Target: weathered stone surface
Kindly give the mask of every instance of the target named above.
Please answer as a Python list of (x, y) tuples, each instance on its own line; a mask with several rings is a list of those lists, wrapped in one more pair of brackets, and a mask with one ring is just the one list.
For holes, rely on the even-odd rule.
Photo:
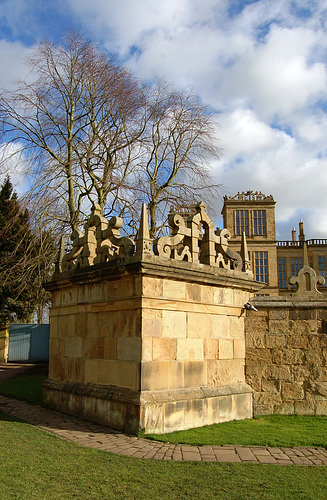
[(227, 339), (228, 340), (220, 339), (219, 342), (219, 359), (233, 359), (234, 357), (234, 344), (233, 340)]
[(315, 413), (315, 402), (309, 401), (295, 401), (294, 406), (294, 412), (299, 415), (314, 415)]
[(208, 386), (213, 386), (217, 387), (237, 383), (244, 382), (244, 361), (240, 359), (222, 359), (218, 360), (207, 360), (207, 382)]
[[(266, 347), (266, 336), (265, 332), (260, 329), (256, 330), (246, 331), (246, 343), (247, 347), (263, 348)], [(268, 344), (267, 347), (269, 347)]]
[(228, 316), (218, 315), (212, 315), (211, 318), (211, 338), (217, 339), (226, 339), (230, 338), (230, 319)]
[(304, 397), (304, 390), (302, 384), (299, 383), (283, 382), (282, 387), (282, 396), (283, 400), (302, 400)]
[(210, 338), (211, 336), (211, 320), (210, 315), (206, 314), (188, 312), (187, 317), (187, 338), (199, 339)]
[(163, 310), (162, 313), (162, 336), (172, 338), (186, 338), (186, 312), (178, 311)]
[(203, 340), (201, 339), (188, 339), (190, 338), (182, 339), (177, 338), (177, 342), (176, 359), (179, 361), (196, 361), (204, 359)]
[(256, 349), (252, 347), (247, 347), (246, 350), (246, 361), (248, 365), (257, 364), (255, 365), (261, 364), (270, 365), (272, 362), (272, 354), (270, 349), (260, 348), (261, 349)]
[[(265, 347), (270, 348), (285, 348), (287, 345), (287, 339), (288, 339), (287, 335), (281, 334), (273, 334), (269, 332), (270, 333), (267, 333), (265, 338), (266, 342)], [(252, 346), (255, 347), (261, 347), (259, 346)], [(264, 340), (263, 339), (263, 343), (264, 345)], [(263, 345), (262, 345), (263, 348), (265, 346)]]
[(269, 304), (266, 308), (261, 304), (257, 320), (253, 312), (247, 314), (245, 326), (246, 350), (246, 380), (256, 392), (254, 410), (256, 414), (280, 413), (321, 414), (327, 413), (327, 405), (323, 404), (327, 399), (327, 351), (326, 346), (327, 334), (323, 332), (321, 317), (327, 322), (327, 316), (320, 307), (320, 303), (313, 305), (309, 302), (307, 307), (302, 303), (291, 302), (281, 308), (278, 300), (270, 299)]

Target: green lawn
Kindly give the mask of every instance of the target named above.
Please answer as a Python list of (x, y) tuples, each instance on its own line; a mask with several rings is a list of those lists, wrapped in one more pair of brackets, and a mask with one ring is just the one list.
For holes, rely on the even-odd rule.
[(184, 431), (180, 431), (162, 435), (147, 435), (146, 437), (161, 441), (173, 443), (182, 443), (194, 445), (205, 445), (238, 444), (247, 446), (252, 445), (268, 445), (273, 447), (286, 446), (284, 447), (301, 446), (327, 447), (327, 416), (270, 415), (258, 417), (248, 420), (227, 422)]
[(181, 463), (140, 459), (117, 456), (107, 452), (85, 448), (40, 430), (23, 422), (16, 421), (0, 413), (1, 454), (0, 473), (3, 479), (0, 484), (0, 492), (1, 500), (58, 499), (150, 499), (229, 499), (306, 499), (326, 499), (327, 479), (327, 467), (310, 467), (240, 464), (208, 463)]
[(23, 375), (13, 379), (10, 379), (0, 384), (0, 393), (8, 396), (12, 396), (29, 402), (33, 404), (37, 404), (42, 405), (43, 399), (43, 390), (42, 385), (45, 380), (48, 376), (41, 370), (39, 372)]

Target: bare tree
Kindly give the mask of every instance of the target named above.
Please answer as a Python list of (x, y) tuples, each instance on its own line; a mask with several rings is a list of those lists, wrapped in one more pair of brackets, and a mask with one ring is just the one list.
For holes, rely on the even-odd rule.
[[(124, 184), (134, 164), (134, 147), (144, 130), (144, 104), (143, 93), (137, 80), (111, 57), (100, 52), (94, 44), (79, 32), (70, 32), (62, 44), (52, 44), (46, 40), (39, 44), (28, 62), (31, 72), (28, 81), (20, 82), (16, 90), (2, 93), (0, 109), (3, 118), (5, 137), (21, 146), (15, 150), (22, 153), (33, 166), (34, 187), (32, 193), (40, 195), (43, 201), (46, 192), (47, 203), (45, 211), (55, 206), (55, 214), (74, 230), (78, 226), (84, 208), (96, 200), (103, 208), (111, 192), (116, 198), (120, 187)], [(49, 190), (52, 191), (49, 204)]]
[(220, 151), (217, 145), (216, 131), (217, 125), (215, 116), (193, 91), (187, 89), (177, 90), (163, 81), (159, 81), (148, 90), (147, 104), (148, 112), (140, 168), (138, 189), (143, 200), (148, 202), (150, 218), (150, 232), (154, 237), (164, 220), (164, 214), (168, 213), (170, 204), (174, 206), (177, 210), (186, 208), (202, 199), (211, 207), (216, 199), (220, 186), (213, 181), (210, 170), (210, 161), (219, 159)]

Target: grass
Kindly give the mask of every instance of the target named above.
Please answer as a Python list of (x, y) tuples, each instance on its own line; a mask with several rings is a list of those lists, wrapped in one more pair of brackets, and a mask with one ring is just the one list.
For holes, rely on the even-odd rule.
[(234, 421), (202, 427), (185, 431), (181, 431), (160, 435), (146, 435), (146, 437), (160, 441), (174, 443), (181, 443), (193, 445), (211, 445), (236, 444), (248, 446), (251, 445), (266, 445), (274, 447), (285, 446), (283, 447), (302, 446), (327, 447), (327, 416), (274, 415), (269, 415), (241, 421)]
[(85, 448), (35, 428), (25, 423), (0, 414), (1, 453), (0, 474), (5, 480), (1, 482), (0, 489), (1, 500), (58, 499), (138, 499), (196, 499), (200, 498), (230, 500), (243, 498), (254, 499), (309, 499), (322, 500), (326, 498), (327, 476), (325, 467), (308, 467), (242, 464), (208, 463), (183, 463), (148, 460), (117, 456), (107, 452)]
[[(161, 435), (144, 435), (148, 438), (164, 442), (189, 444), (194, 445), (207, 445), (237, 444), (246, 446), (255, 445), (266, 445), (274, 447), (310, 446), (327, 448), (327, 416), (272, 415), (258, 417), (254, 419), (229, 422)], [(47, 367), (41, 366), (38, 371), (31, 374), (23, 375), (0, 384), (0, 393), (22, 399), (32, 403), (42, 405), (42, 385), (47, 376)]]
[(0, 393), (4, 395), (10, 396), (27, 401), (34, 404), (42, 405), (43, 401), (43, 390), (42, 386), (47, 376), (45, 372), (41, 370), (39, 372), (23, 375), (13, 379), (10, 379), (0, 384)]

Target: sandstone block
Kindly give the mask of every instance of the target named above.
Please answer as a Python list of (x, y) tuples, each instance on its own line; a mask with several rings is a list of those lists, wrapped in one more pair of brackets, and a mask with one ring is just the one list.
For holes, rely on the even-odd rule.
[(270, 365), (272, 363), (271, 350), (262, 348), (259, 349), (247, 347), (246, 350), (246, 363), (249, 364), (259, 365), (262, 364)]
[(285, 350), (285, 357), (284, 355), (285, 364), (289, 364), (294, 366), (293, 367), (294, 369), (295, 365), (299, 365), (303, 364), (304, 358), (304, 351), (301, 349), (290, 349), (290, 348)]
[(201, 293), (201, 285), (196, 284), (192, 283), (186, 283), (185, 294), (186, 300), (194, 302), (201, 303), (202, 298)]
[(289, 366), (284, 366), (270, 365), (272, 366), (267, 366), (266, 373), (266, 377), (269, 381), (269, 379), (278, 380), (291, 381), (291, 367)]
[(269, 309), (268, 314), (269, 320), (288, 320), (289, 318), (289, 311), (287, 310), (273, 309)]
[(312, 308), (308, 309), (302, 309), (292, 308), (290, 311), (289, 316), (291, 320), (316, 320), (318, 317), (317, 310)]
[(184, 387), (184, 362), (176, 361), (173, 361), (169, 362), (169, 388), (174, 389), (180, 388)]
[(235, 339), (233, 342), (234, 352), (233, 357), (235, 358), (239, 358), (244, 359), (245, 357), (245, 342), (242, 338), (242, 340), (238, 339)]
[(263, 392), (259, 393), (255, 393), (254, 396), (254, 400), (256, 405), (259, 405), (269, 407), (273, 407), (276, 405), (280, 405), (282, 401), (281, 397), (279, 393), (274, 393)]
[(316, 404), (316, 415), (327, 415), (327, 401), (317, 401)]
[(291, 322), (287, 320), (269, 320), (268, 329), (269, 327), (269, 332), (275, 334), (288, 334), (290, 331), (291, 326)]
[(262, 332), (263, 334), (267, 332), (268, 330), (268, 326), (267, 315), (260, 315), (259, 312), (254, 312), (250, 315), (251, 311), (247, 311), (245, 319), (245, 330), (246, 334)]
[(231, 316), (230, 319), (230, 335), (232, 339), (244, 339), (244, 317), (235, 317)]
[(156, 390), (167, 389), (169, 385), (169, 361), (157, 361), (155, 362), (142, 362), (141, 383), (141, 390)]
[(293, 377), (295, 382), (302, 382), (309, 379), (310, 375), (310, 369), (308, 368), (310, 367), (298, 365), (300, 366), (294, 366), (292, 372), (293, 370)]
[(117, 338), (117, 360), (121, 360), (140, 361), (141, 359), (142, 348), (141, 343), (141, 337), (123, 337), (121, 338)]
[(233, 340), (228, 340), (220, 339), (219, 342), (219, 359), (233, 359), (234, 357), (234, 344)]
[(135, 390), (139, 390), (140, 386), (140, 362), (134, 361), (118, 361), (118, 386), (126, 388)]
[(97, 383), (104, 385), (113, 385), (118, 386), (118, 362), (114, 360), (103, 360), (98, 360), (97, 367)]
[(271, 393), (280, 394), (281, 386), (281, 385), (280, 381), (276, 380), (262, 380), (261, 388), (262, 386), (261, 392), (267, 392)]
[(135, 337), (141, 335), (141, 314), (139, 309), (130, 309), (128, 310), (123, 310), (115, 311), (114, 315), (113, 324), (113, 336), (118, 337)]
[(162, 297), (163, 291), (163, 280), (161, 279), (145, 276), (144, 276), (142, 281), (143, 289), (143, 296), (153, 298)]
[(166, 298), (176, 300), (185, 300), (186, 292), (186, 283), (182, 281), (167, 280), (163, 280), (163, 297)]
[(201, 290), (202, 300), (201, 298), (202, 303), (211, 304), (214, 302), (214, 288), (211, 286), (206, 285), (202, 285)]
[(304, 396), (304, 392), (303, 385), (299, 383), (295, 383), (283, 382), (282, 387), (282, 398), (285, 400), (303, 400)]
[[(153, 361), (163, 361), (176, 360), (177, 345), (176, 347), (177, 342), (176, 339), (168, 338), (152, 338), (153, 354)], [(178, 339), (178, 341), (187, 340), (185, 339)]]
[(203, 339), (188, 339), (190, 338), (183, 339), (177, 338), (177, 344), (176, 357), (177, 361), (196, 361), (204, 359), (203, 344)]
[(85, 382), (90, 383), (97, 383), (97, 378), (98, 360), (94, 359), (85, 359)]
[(58, 316), (58, 338), (62, 338), (73, 337), (75, 336), (75, 315), (67, 316), (68, 315)]
[(205, 339), (204, 342), (204, 359), (219, 359), (219, 340), (215, 339)]
[(104, 339), (103, 337), (97, 338), (92, 337), (88, 338), (83, 338), (82, 340), (83, 344), (82, 351), (82, 355), (83, 357), (96, 359), (97, 358), (103, 358), (104, 356)]
[(205, 363), (198, 361), (184, 361), (184, 387), (194, 387), (203, 386), (207, 385), (207, 375)]
[(285, 359), (286, 349), (272, 349), (271, 351), (272, 359), (272, 363), (275, 364), (280, 365), (285, 364)]
[(249, 298), (249, 293), (242, 290), (233, 289), (233, 305), (238, 307), (243, 308), (245, 303), (247, 303)]
[(58, 357), (51, 359), (49, 365), (49, 377), (60, 380), (67, 380), (68, 376), (69, 362), (68, 358), (62, 357)]
[(314, 350), (310, 349), (312, 350), (306, 350), (304, 356), (306, 364), (311, 365), (317, 366), (321, 366), (322, 364), (322, 359), (321, 352), (318, 350)]
[(253, 390), (257, 392), (261, 392), (262, 388), (262, 383), (265, 376), (265, 372), (266, 370), (265, 366), (255, 365), (246, 365), (245, 368), (245, 376), (246, 382), (250, 385)]
[(72, 287), (68, 290), (62, 290), (61, 295), (61, 305), (63, 306), (75, 304), (77, 303), (77, 294), (78, 290), (77, 287)]
[(87, 330), (88, 323), (87, 314), (85, 313), (79, 313), (76, 317), (75, 322), (76, 320), (76, 329), (75, 329), (77, 337), (86, 337), (88, 333)]
[(186, 338), (186, 312), (178, 311), (171, 311), (163, 310), (162, 313), (162, 336), (172, 338)]
[(211, 318), (211, 337), (213, 338), (224, 339), (229, 339), (230, 337), (230, 320), (228, 316), (218, 315), (212, 315)]
[(152, 361), (153, 359), (152, 341), (153, 341), (152, 337), (143, 337), (142, 340), (142, 361)]
[(283, 415), (289, 415), (294, 414), (295, 410), (294, 409), (294, 402), (290, 401), (288, 402), (283, 402), (279, 405), (276, 407), (275, 412), (276, 413)]
[(209, 314), (194, 313), (190, 312), (187, 315), (187, 337), (197, 339), (210, 338), (211, 332), (211, 318)]
[(221, 287), (222, 288), (214, 288), (213, 295), (213, 299), (215, 304), (228, 305), (232, 305), (233, 303), (233, 299), (234, 295), (233, 294), (233, 290), (229, 288), (225, 288)]
[(257, 331), (247, 331), (246, 334), (246, 346), (250, 348), (264, 348), (266, 347), (266, 343), (265, 341), (266, 337), (264, 332), (259, 330)]
[(117, 356), (116, 344), (117, 342), (116, 338), (106, 337), (104, 337), (103, 355), (104, 359), (111, 360), (115, 360)]
[(162, 334), (162, 311), (153, 309), (144, 309), (142, 313), (142, 336), (147, 337), (160, 337)]
[(87, 315), (87, 336), (90, 337), (97, 337), (98, 335), (99, 330), (98, 319), (98, 314), (96, 313), (90, 313), (90, 311)]
[(240, 359), (235, 359), (227, 360), (222, 359), (218, 360), (207, 360), (207, 374), (208, 386), (218, 387), (227, 385), (240, 383), (245, 381), (244, 370), (244, 361)]
[(65, 346), (64, 355), (70, 358), (81, 357), (82, 355), (82, 339), (78, 337), (70, 337), (65, 339)]
[(84, 382), (85, 370), (85, 366), (84, 359), (80, 358), (71, 358), (73, 359), (69, 359), (68, 366), (68, 374), (69, 380), (80, 382)]
[(327, 401), (327, 382), (319, 382), (313, 381), (306, 384), (306, 392), (308, 399), (326, 399)]
[(297, 336), (306, 336), (310, 334), (311, 333), (317, 333), (320, 325), (319, 324), (316, 320), (299, 320), (292, 322), (292, 330), (296, 335)]
[(266, 335), (266, 346), (264, 347), (271, 348), (283, 348), (287, 346), (287, 336), (282, 334), (274, 334), (270, 332), (269, 331)]
[(314, 415), (315, 413), (315, 403), (311, 401), (295, 401), (294, 406), (294, 410), (296, 414), (301, 415)]

